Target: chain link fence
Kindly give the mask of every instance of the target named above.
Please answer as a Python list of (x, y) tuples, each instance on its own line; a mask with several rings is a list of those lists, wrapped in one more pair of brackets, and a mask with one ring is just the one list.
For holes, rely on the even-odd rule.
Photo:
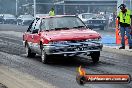
[[(55, 9), (55, 13), (58, 15), (62, 15), (64, 14), (71, 15), (75, 15), (83, 13), (89, 13), (104, 14), (107, 21), (107, 27), (111, 28), (115, 28), (115, 22), (117, 14), (117, 8), (118, 2), (107, 2), (107, 4), (104, 0), (105, 3), (100, 3), (102, 2), (96, 3), (97, 2), (92, 3), (94, 2), (86, 3), (82, 3), (80, 0), (80, 3), (63, 3), (65, 2), (61, 3), (57, 3), (59, 2), (53, 3), (37, 3), (36, 6), (36, 14), (48, 14), (51, 8), (53, 7)], [(33, 15), (34, 7), (33, 3), (29, 3), (25, 5), (23, 5), (23, 10), (22, 8), (20, 12), (19, 13), (19, 14), (26, 13)], [(130, 10), (131, 8), (132, 10), (131, 4), (132, 4), (131, 0), (124, 0), (124, 2)]]

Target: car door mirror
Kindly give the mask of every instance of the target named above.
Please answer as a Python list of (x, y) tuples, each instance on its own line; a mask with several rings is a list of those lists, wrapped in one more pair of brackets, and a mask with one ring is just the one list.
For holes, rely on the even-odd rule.
[(33, 35), (35, 33), (38, 33), (38, 30), (40, 29), (36, 29), (32, 31)]

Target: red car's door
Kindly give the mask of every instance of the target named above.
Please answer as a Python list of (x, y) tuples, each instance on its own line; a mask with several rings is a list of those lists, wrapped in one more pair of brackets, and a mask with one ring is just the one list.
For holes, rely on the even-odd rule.
[(34, 20), (29, 27), (26, 34), (25, 33), (27, 40), (28, 44), (31, 50), (32, 48), (33, 50), (33, 46), (34, 38), (33, 40), (34, 35), (33, 30), (35, 29), (35, 25), (37, 21), (35, 20)]
[(40, 35), (39, 30), (40, 32), (40, 26), (41, 20), (39, 19), (37, 19), (36, 24), (35, 22), (33, 33), (32, 34), (33, 38), (32, 42), (33, 40), (32, 44), (33, 42), (33, 50), (38, 53), (41, 53), (40, 46)]
[(33, 36), (32, 32), (32, 28), (33, 22), (32, 22), (27, 31), (24, 35), (24, 39), (28, 42), (29, 47), (32, 48)]
[(32, 33), (31, 32), (27, 32), (25, 35), (26, 37), (27, 43), (28, 41), (29, 46), (31, 46), (31, 44), (33, 41), (32, 37)]

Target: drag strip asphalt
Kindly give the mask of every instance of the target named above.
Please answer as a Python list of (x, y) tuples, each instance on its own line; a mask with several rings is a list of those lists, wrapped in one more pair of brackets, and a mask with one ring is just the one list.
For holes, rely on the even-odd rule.
[[(51, 56), (49, 58), (51, 63), (47, 64), (43, 64), (40, 59), (40, 57), (38, 54), (36, 57), (32, 58), (27, 58), (25, 54), (25, 49), (22, 43), (22, 39), (21, 34), (24, 32), (22, 32), (17, 31), (16, 33), (14, 29), (11, 34), (9, 33), (3, 33), (7, 31), (5, 30), (1, 32), (0, 30), (0, 78), (0, 83), (6, 84), (10, 86), (9, 81), (12, 79), (16, 80), (21, 85), (15, 85), (18, 86), (22, 86), (19, 88), (35, 88), (35, 84), (36, 85), (38, 85), (36, 88), (132, 88), (132, 82), (128, 84), (87, 84), (83, 86), (78, 85), (76, 82), (77, 69), (80, 65), (85, 69), (88, 74), (128, 74), (132, 75), (132, 61), (131, 56), (121, 54), (107, 51), (102, 51), (101, 54), (100, 60), (98, 64), (93, 64), (91, 60), (91, 57), (85, 56), (71, 57)], [(5, 76), (5, 79), (1, 78)], [(17, 83), (13, 82), (11, 82), (15, 84)], [(8, 76), (9, 80), (7, 78)]]

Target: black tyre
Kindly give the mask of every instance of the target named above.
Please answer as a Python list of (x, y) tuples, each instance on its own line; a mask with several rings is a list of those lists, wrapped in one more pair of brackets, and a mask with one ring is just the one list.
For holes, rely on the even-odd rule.
[(94, 51), (96, 52), (91, 52), (90, 55), (92, 59), (93, 63), (97, 63), (99, 61), (100, 55), (100, 51)]
[(42, 47), (41, 52), (41, 59), (42, 63), (47, 64), (48, 62), (47, 55), (44, 49)]
[(31, 50), (28, 46), (28, 45), (25, 46), (26, 52), (26, 56), (29, 57), (35, 57), (36, 53), (31, 52)]

